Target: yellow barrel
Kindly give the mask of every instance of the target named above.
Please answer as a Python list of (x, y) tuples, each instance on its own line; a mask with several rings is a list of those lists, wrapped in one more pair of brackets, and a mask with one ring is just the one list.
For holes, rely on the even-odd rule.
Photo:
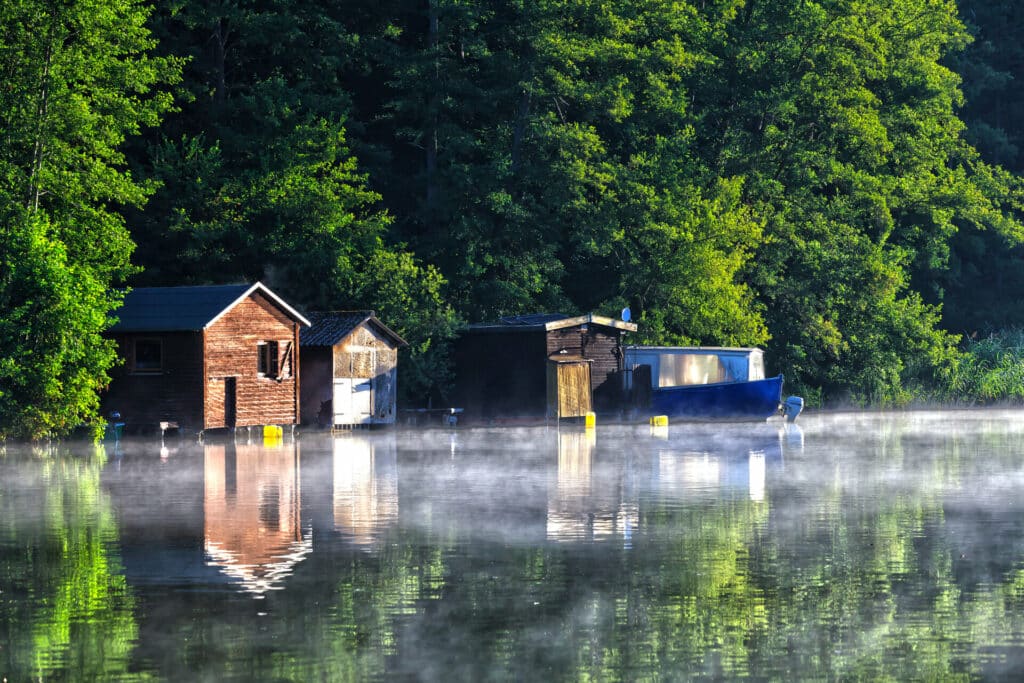
[(657, 416), (652, 416), (650, 419), (650, 425), (657, 427), (668, 427), (668, 417), (664, 415), (659, 415)]
[(587, 412), (585, 416), (585, 428), (594, 428), (596, 425), (596, 414), (593, 412)]

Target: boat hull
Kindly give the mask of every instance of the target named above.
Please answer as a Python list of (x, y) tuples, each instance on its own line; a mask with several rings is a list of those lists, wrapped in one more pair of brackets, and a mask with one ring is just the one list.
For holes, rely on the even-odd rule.
[(783, 375), (771, 378), (751, 381), (669, 387), (651, 390), (651, 409), (654, 414), (665, 415), (670, 418), (696, 420), (742, 420), (761, 421), (778, 414), (782, 396)]

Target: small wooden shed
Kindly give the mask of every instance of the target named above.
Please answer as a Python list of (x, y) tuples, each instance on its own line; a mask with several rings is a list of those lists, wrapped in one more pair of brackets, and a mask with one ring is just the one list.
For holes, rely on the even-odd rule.
[(114, 313), (119, 319), (109, 330), (125, 363), (111, 372), (111, 382), (102, 399), (103, 412), (118, 411), (127, 425), (152, 426), (167, 422), (190, 430), (297, 424), (299, 420), (299, 329), (310, 322), (260, 282), (255, 284), (138, 288), (127, 293), (123, 306)]
[(534, 314), (502, 318), (499, 322), (469, 325), (460, 333), (454, 345), (455, 381), (455, 403), (465, 409), (466, 420), (515, 418), (578, 417), (589, 411), (612, 412), (621, 408), (623, 399), (624, 333), (637, 330), (636, 324), (595, 315), (569, 316), (559, 314)]
[(397, 372), (397, 350), (408, 344), (376, 317), (373, 311), (310, 312), (311, 326), (301, 331), (300, 340), (303, 358), (302, 375), (302, 409), (307, 422), (332, 427), (393, 424), (396, 420)]

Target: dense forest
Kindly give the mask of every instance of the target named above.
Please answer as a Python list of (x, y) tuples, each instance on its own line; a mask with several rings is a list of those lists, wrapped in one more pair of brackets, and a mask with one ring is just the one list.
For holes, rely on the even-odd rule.
[(371, 308), (410, 341), (400, 382), (408, 404), (446, 396), (449, 341), (460, 324), (533, 311), (617, 313), (628, 305), (640, 326), (636, 343), (762, 345), (791, 390), (817, 405), (892, 405), (1020, 399), (1024, 391), (1024, 222), (1021, 175), (1024, 171), (1023, 8), (1005, 0), (661, 0), (535, 0), (218, 1), (164, 0), (0, 0), (0, 437), (58, 435), (93, 417), (116, 354), (104, 336), (126, 286), (262, 281), (302, 308)]

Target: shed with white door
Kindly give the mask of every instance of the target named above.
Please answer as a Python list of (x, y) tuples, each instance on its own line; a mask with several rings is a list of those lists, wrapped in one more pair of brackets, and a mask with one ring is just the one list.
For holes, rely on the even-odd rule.
[(312, 325), (300, 331), (300, 346), (302, 361), (300, 382), (302, 415), (305, 423), (328, 427), (344, 427), (394, 424), (396, 415), (397, 375), (397, 350), (408, 344), (376, 317), (373, 311), (337, 311), (332, 312), (314, 312), (307, 315)]

